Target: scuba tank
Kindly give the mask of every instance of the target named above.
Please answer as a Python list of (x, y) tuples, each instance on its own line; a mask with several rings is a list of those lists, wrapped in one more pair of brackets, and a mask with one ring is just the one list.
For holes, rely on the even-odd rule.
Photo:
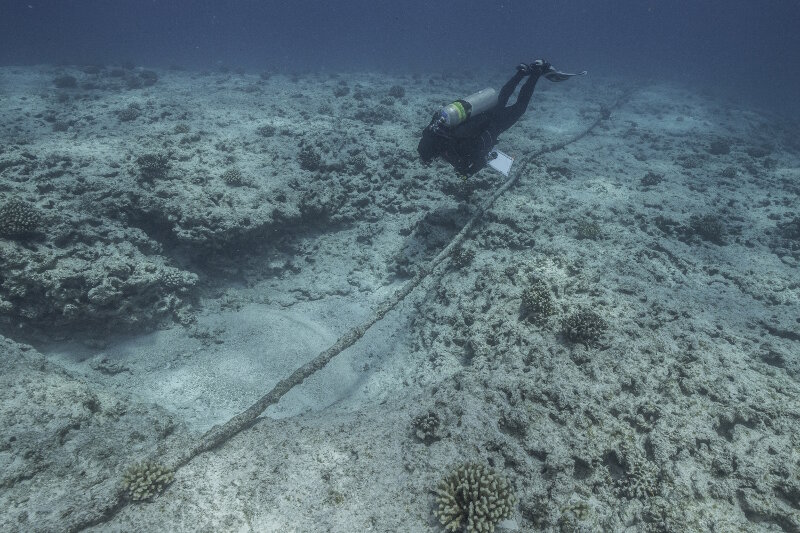
[(443, 108), (440, 114), (440, 119), (441, 123), (449, 128), (452, 128), (464, 122), (469, 118), (491, 109), (496, 105), (498, 96), (494, 88), (486, 88), (463, 99), (459, 99)]

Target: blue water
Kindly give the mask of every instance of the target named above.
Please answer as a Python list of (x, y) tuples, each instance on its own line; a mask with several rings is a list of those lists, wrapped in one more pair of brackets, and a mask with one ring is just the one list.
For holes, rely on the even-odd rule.
[(796, 0), (684, 0), (548, 1), (412, 0), (404, 1), (360, 0), (224, 1), (212, 0), (0, 0), (0, 65), (55, 63), (78, 64), (128, 62), (153, 67), (213, 68), (218, 67), (303, 71), (312, 70), (415, 70), (451, 72), (506, 68), (520, 61), (544, 57), (566, 70), (588, 69), (591, 73), (694, 84), (730, 97), (795, 115), (800, 109), (796, 96), (800, 73), (800, 3)]

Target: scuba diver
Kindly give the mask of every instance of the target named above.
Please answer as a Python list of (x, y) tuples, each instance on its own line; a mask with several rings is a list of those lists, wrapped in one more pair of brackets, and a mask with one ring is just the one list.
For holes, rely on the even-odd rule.
[[(502, 155), (509, 162), (503, 173), (507, 174), (512, 159), (495, 150), (498, 136), (512, 126), (526, 111), (537, 81), (542, 76), (553, 82), (563, 81), (573, 76), (586, 74), (586, 70), (575, 75), (557, 71), (549, 62), (540, 59), (529, 64), (523, 63), (517, 66), (517, 71), (498, 93), (492, 88), (485, 89), (463, 99), (458, 100), (434, 113), (432, 120), (424, 130), (418, 145), (418, 151), (421, 161), (426, 165), (439, 155), (452, 166), (463, 179), (474, 174)], [(522, 85), (515, 103), (507, 107), (507, 102), (521, 80), (527, 76), (527, 81)]]

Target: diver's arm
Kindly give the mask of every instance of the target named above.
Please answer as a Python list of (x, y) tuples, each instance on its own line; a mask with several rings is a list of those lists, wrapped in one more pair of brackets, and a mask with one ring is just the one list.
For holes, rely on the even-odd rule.
[(487, 165), (487, 157), (482, 154), (473, 154), (468, 156), (459, 158), (458, 162), (451, 162), (451, 163), (458, 174), (464, 176), (471, 176), (477, 173)]

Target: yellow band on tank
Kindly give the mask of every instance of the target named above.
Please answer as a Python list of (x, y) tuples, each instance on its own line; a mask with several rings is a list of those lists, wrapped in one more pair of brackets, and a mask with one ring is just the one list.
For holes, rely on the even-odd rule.
[(465, 110), (461, 102), (457, 101), (452, 104), (456, 109), (459, 115), (459, 122), (463, 121), (465, 120), (467, 115)]

